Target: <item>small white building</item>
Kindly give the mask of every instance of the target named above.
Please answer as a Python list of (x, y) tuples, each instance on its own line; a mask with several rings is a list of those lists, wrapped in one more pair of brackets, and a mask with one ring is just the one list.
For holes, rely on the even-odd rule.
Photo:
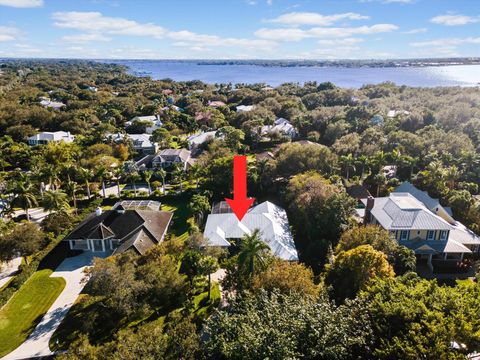
[(386, 117), (393, 118), (399, 115), (409, 115), (410, 113), (409, 111), (403, 110), (389, 110)]
[(50, 142), (58, 142), (62, 141), (66, 143), (70, 143), (73, 142), (75, 137), (68, 132), (60, 131), (55, 132), (42, 132), (32, 136), (27, 139), (28, 144), (32, 146), (38, 145), (42, 145), (46, 144)]
[(63, 104), (65, 103), (54, 101), (49, 100), (51, 99), (44, 98), (40, 101), (40, 105), (46, 108), (50, 108), (55, 110), (59, 110), (67, 105)]
[(255, 106), (253, 105), (241, 105), (236, 107), (236, 112), (238, 113), (243, 112), (247, 112), (251, 111), (255, 109)]
[(261, 131), (262, 136), (268, 136), (274, 133), (278, 133), (283, 136), (289, 137), (290, 138), (294, 138), (297, 134), (296, 130), (289, 120), (283, 118), (280, 118), (276, 119), (273, 125), (270, 125), (262, 126)]
[(125, 123), (126, 126), (130, 126), (139, 121), (142, 122), (147, 122), (147, 121), (152, 123), (152, 126), (147, 126), (145, 131), (147, 134), (151, 134), (156, 130), (162, 127), (163, 123), (160, 119), (160, 115), (156, 114), (158, 115), (144, 116), (137, 116), (133, 118), (129, 121)]
[(238, 219), (235, 214), (229, 212), (213, 213), (208, 215), (204, 233), (204, 236), (207, 240), (209, 246), (229, 247), (234, 243), (241, 240), (245, 235), (249, 235), (258, 228), (260, 239), (270, 247), (272, 254), (284, 260), (293, 261), (298, 261), (298, 255), (290, 229), (286, 211), (282, 208), (270, 202), (266, 201), (250, 209), (245, 215), (241, 222)]

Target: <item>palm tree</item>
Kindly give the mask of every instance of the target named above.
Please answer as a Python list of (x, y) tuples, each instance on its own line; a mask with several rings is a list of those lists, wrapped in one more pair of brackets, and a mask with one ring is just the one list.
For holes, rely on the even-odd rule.
[(446, 171), (445, 175), (448, 186), (450, 190), (454, 189), (456, 182), (460, 176), (460, 172), (457, 166), (453, 165), (453, 166), (447, 168)]
[(158, 168), (160, 169), (156, 170), (156, 174), (162, 178), (163, 190), (164, 193), (166, 189), (165, 186), (165, 178), (167, 174), (167, 172), (162, 168)]
[(388, 154), (391, 161), (392, 161), (393, 165), (398, 165), (399, 162), (401, 158), (401, 154), (399, 150), (398, 149), (394, 149)]
[(379, 171), (387, 164), (387, 155), (382, 151), (377, 151), (373, 156), (372, 162), (376, 167), (376, 171), (380, 172)]
[(183, 191), (183, 181), (185, 177), (185, 172), (182, 165), (175, 165), (175, 167), (172, 173), (172, 175), (175, 180), (175, 182), (178, 182), (180, 186), (180, 193), (184, 192)]
[(148, 171), (144, 171), (143, 174), (144, 180), (147, 182), (148, 186), (149, 194), (150, 196), (152, 192), (151, 187), (150, 181), (152, 177), (153, 173), (152, 171), (146, 170)]
[(94, 172), (90, 169), (84, 168), (80, 168), (79, 170), (81, 178), (82, 178), (85, 183), (87, 194), (88, 199), (92, 198), (91, 197), (90, 186), (89, 180), (93, 178), (94, 176)]
[(255, 229), (250, 235), (246, 234), (242, 239), (240, 245), (240, 249), (237, 262), (238, 266), (242, 273), (246, 274), (250, 278), (256, 271), (261, 269), (266, 266), (266, 256), (269, 246), (264, 242), (260, 238), (260, 229)]
[(139, 172), (131, 172), (130, 174), (129, 172), (127, 176), (131, 182), (132, 186), (133, 187), (135, 196), (137, 196), (137, 192), (136, 183), (140, 178), (140, 175), (137, 173)]
[(30, 221), (30, 218), (28, 210), (38, 204), (34, 191), (34, 187), (29, 178), (25, 174), (21, 173), (19, 179), (14, 183), (12, 191), (15, 197), (15, 200), (25, 212), (27, 221)]
[(71, 180), (69, 176), (65, 186), (66, 191), (72, 198), (74, 206), (74, 210), (77, 215), (77, 201), (76, 194), (78, 190), (77, 183), (77, 182)]
[(355, 170), (355, 160), (352, 154), (351, 153), (347, 155), (345, 155), (340, 157), (340, 161), (342, 165), (346, 170), (346, 179), (348, 182), (350, 175), (350, 170), (351, 168), (354, 172)]
[(120, 192), (121, 194), (120, 185), (120, 180), (123, 175), (124, 175), (124, 171), (123, 168), (119, 167), (120, 168), (116, 168), (113, 173), (113, 179), (115, 180), (117, 187), (117, 194), (120, 199)]
[(208, 278), (208, 297), (206, 298), (210, 299), (211, 295), (211, 274), (218, 270), (219, 266), (217, 259), (211, 256), (206, 256), (202, 258), (201, 258), (199, 263), (200, 269), (202, 274), (207, 274)]
[(60, 212), (66, 210), (70, 207), (66, 193), (60, 190), (49, 190), (44, 192), (44, 196), (42, 200), (42, 205), (45, 211), (50, 211)]
[(357, 157), (356, 162), (360, 165), (361, 169), (361, 173), (360, 177), (363, 178), (365, 171), (365, 170), (369, 163), (369, 157), (365, 156), (366, 155), (362, 155)]
[(379, 197), (381, 187), (385, 185), (387, 183), (387, 179), (385, 175), (382, 173), (378, 173), (378, 174), (374, 176), (374, 181), (377, 186), (376, 198), (377, 197)]

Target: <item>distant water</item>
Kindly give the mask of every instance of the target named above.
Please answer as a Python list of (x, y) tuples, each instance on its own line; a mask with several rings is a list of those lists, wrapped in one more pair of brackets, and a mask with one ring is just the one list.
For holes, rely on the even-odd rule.
[(367, 84), (375, 84), (388, 81), (401, 85), (420, 87), (449, 86), (480, 86), (480, 65), (462, 65), (435, 67), (405, 67), (375, 68), (363, 67), (355, 68), (333, 67), (267, 67), (252, 65), (199, 65), (192, 61), (121, 60), (113, 60), (109, 62), (128, 66), (130, 74), (142, 76), (149, 76), (155, 79), (170, 78), (177, 81), (200, 80), (207, 83), (265, 83), (272, 86), (276, 86), (286, 82), (300, 82), (311, 81), (324, 82), (329, 81), (339, 86), (357, 88)]

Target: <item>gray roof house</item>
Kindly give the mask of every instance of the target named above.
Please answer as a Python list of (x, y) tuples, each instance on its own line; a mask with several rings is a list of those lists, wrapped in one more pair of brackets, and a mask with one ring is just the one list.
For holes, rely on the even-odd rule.
[(107, 135), (107, 138), (117, 143), (123, 142), (123, 141), (127, 140), (131, 141), (133, 149), (139, 153), (144, 155), (155, 154), (158, 149), (157, 143), (150, 141), (151, 135), (149, 134), (127, 134), (117, 133), (115, 134), (111, 134)]
[(426, 259), (428, 265), (432, 268), (432, 260), (439, 259), (443, 260), (454, 259), (463, 259), (464, 254), (480, 251), (480, 237), (453, 218), (451, 210), (442, 206), (437, 199), (433, 199), (425, 192), (418, 189), (407, 181), (399, 186), (387, 197), (374, 198), (370, 197), (361, 201), (365, 204), (365, 209), (357, 209), (358, 215), (363, 217), (365, 223), (376, 224), (391, 232), (398, 242), (415, 251), (419, 258)]
[(182, 166), (185, 171), (190, 164), (194, 163), (191, 158), (191, 152), (186, 149), (164, 149), (159, 152), (151, 161), (153, 168), (169, 168), (176, 164), (178, 164)]
[[(280, 207), (270, 202), (266, 201), (257, 205), (249, 210), (245, 215), (241, 222), (224, 206), (214, 206), (214, 213), (208, 215), (204, 233), (204, 236), (207, 240), (209, 246), (230, 247), (234, 241), (239, 241), (245, 234), (250, 234), (256, 229), (260, 230), (260, 237), (270, 248), (273, 255), (285, 260), (294, 261), (298, 261), (298, 255), (290, 229), (286, 211)], [(224, 210), (217, 210), (224, 208)]]
[(118, 203), (110, 210), (103, 212), (100, 207), (75, 228), (64, 240), (69, 243), (70, 249), (97, 252), (107, 252), (120, 253), (131, 249), (139, 254), (144, 254), (150, 249), (163, 241), (173, 215), (173, 212), (161, 211), (157, 207), (145, 206), (140, 203), (136, 204), (129, 203), (130, 204)]

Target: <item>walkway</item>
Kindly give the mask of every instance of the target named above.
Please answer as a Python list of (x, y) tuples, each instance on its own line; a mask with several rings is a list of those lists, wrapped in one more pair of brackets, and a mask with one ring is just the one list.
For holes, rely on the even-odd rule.
[[(16, 360), (44, 356), (48, 356), (53, 354), (49, 348), (49, 341), (55, 331), (81, 292), (85, 284), (83, 281), (85, 267), (91, 265), (93, 261), (93, 253), (89, 252), (85, 252), (80, 255), (65, 259), (50, 276), (53, 277), (63, 277), (66, 281), (66, 285), (64, 289), (37, 326), (25, 342), (12, 352), (5, 356), (0, 360)], [(95, 253), (95, 257), (107, 257), (110, 253)]]
[(6, 263), (1, 263), (0, 266), (0, 288), (2, 288), (5, 284), (9, 282), (12, 277), (14, 276), (17, 271), (20, 264), (21, 264), (22, 258), (18, 257)]

